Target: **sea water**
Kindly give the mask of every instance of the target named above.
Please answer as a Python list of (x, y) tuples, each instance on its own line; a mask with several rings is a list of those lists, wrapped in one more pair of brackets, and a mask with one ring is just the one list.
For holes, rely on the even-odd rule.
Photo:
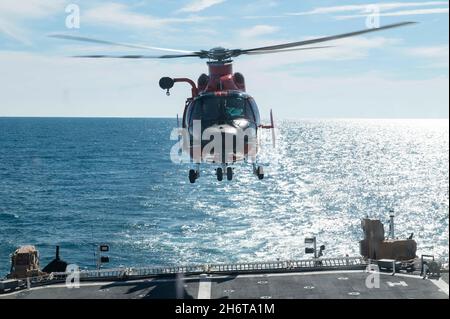
[(359, 255), (359, 240), (363, 237), (360, 220), (366, 216), (388, 221), (390, 209), (395, 213), (395, 233), (397, 238), (407, 238), (412, 232), (418, 243), (418, 253), (432, 254), (441, 258), (448, 258), (449, 180), (449, 120), (319, 120), (277, 121), (276, 144), (273, 149), (270, 131), (263, 132), (260, 162), (266, 165), (264, 180), (258, 180), (249, 164), (236, 164), (234, 180), (218, 182), (214, 174), (215, 166), (203, 166), (200, 179), (194, 184), (188, 183), (189, 164), (178, 164), (171, 161), (170, 152), (176, 141), (170, 140), (170, 133), (176, 125), (176, 119), (0, 118), (0, 276), (8, 273), (10, 265), (9, 255), (20, 245), (33, 244), (40, 250), (42, 267), (54, 258), (55, 245), (61, 245), (61, 259), (88, 268), (94, 268), (98, 244), (110, 244), (110, 263), (105, 267), (128, 266), (164, 266), (185, 264), (279, 260), (309, 258), (304, 253), (306, 235), (316, 235), (319, 244), (325, 244), (324, 256)]

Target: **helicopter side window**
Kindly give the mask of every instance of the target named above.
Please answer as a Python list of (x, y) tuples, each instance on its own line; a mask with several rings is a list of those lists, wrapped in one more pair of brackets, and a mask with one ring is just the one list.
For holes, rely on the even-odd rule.
[(192, 111), (192, 102), (188, 103), (190, 104), (186, 104), (183, 114), (182, 121), (182, 127), (184, 128), (188, 126), (189, 126), (188, 120), (190, 119)]
[(201, 118), (202, 112), (202, 108), (199, 102), (195, 102), (197, 103), (193, 106), (190, 116), (191, 114), (191, 121), (196, 120), (200, 120)]
[(248, 100), (255, 118), (255, 122), (259, 124), (260, 122), (260, 116), (258, 108), (254, 99), (253, 98), (249, 98)]

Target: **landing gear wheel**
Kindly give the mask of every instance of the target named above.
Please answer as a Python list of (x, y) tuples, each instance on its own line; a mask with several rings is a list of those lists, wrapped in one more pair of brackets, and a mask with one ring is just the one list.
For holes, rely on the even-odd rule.
[(262, 180), (264, 177), (264, 173), (263, 168), (262, 166), (258, 166), (256, 173), (257, 176), (259, 180)]
[(189, 172), (189, 179), (190, 183), (195, 183), (195, 182), (197, 178), (197, 173), (194, 169), (190, 169)]
[(230, 181), (232, 180), (233, 176), (233, 169), (231, 167), (227, 167), (227, 173), (226, 171), (227, 175), (227, 180)]
[(216, 169), (217, 180), (220, 181), (224, 180), (223, 179), (223, 172), (222, 167), (221, 169), (220, 167)]

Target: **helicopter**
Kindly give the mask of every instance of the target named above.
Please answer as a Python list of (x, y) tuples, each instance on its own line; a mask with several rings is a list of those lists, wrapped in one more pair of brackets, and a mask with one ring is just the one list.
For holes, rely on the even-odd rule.
[(217, 181), (222, 181), (225, 173), (227, 180), (232, 180), (234, 172), (233, 165), (239, 162), (251, 163), (253, 169), (253, 173), (259, 179), (264, 179), (264, 167), (258, 163), (258, 155), (260, 148), (260, 130), (265, 129), (271, 129), (273, 144), (275, 145), (275, 128), (272, 111), (270, 109), (270, 124), (262, 124), (258, 107), (253, 97), (246, 92), (245, 79), (242, 73), (233, 71), (232, 59), (242, 55), (258, 55), (297, 51), (329, 48), (331, 46), (308, 46), (310, 45), (414, 24), (417, 22), (401, 22), (383, 26), (346, 33), (287, 43), (246, 49), (228, 49), (221, 47), (216, 47), (209, 50), (191, 51), (115, 42), (79, 36), (56, 34), (49, 36), (55, 38), (142, 49), (166, 51), (172, 53), (161, 55), (78, 55), (74, 57), (87, 58), (159, 59), (169, 59), (194, 57), (207, 60), (208, 74), (202, 73), (196, 83), (188, 78), (180, 78), (162, 77), (159, 81), (159, 86), (169, 95), (175, 83), (185, 82), (191, 86), (191, 96), (186, 99), (180, 126), (177, 115), (178, 127), (184, 131), (178, 135), (182, 137), (181, 147), (182, 151), (189, 155), (191, 162), (195, 166), (189, 170), (189, 182), (194, 183), (200, 176), (200, 163), (211, 163), (219, 166), (216, 170)]

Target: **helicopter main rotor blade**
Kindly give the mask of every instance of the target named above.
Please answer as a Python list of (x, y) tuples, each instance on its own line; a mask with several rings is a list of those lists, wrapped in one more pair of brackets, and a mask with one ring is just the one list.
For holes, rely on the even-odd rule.
[(247, 55), (254, 55), (269, 54), (276, 53), (289, 52), (296, 51), (313, 50), (317, 49), (332, 48), (336, 46), (319, 46), (317, 47), (298, 48), (279, 50), (257, 51), (245, 52), (242, 54)]
[(51, 37), (61, 39), (78, 41), (110, 45), (115, 46), (119, 46), (138, 49), (154, 50), (158, 50), (162, 51), (182, 53), (189, 54), (193, 54), (196, 52), (167, 48), (155, 47), (137, 44), (132, 44), (116, 42), (98, 39), (87, 37), (59, 34), (48, 35)]
[(142, 55), (80, 55), (74, 56), (72, 57), (79, 58), (111, 58), (132, 59), (168, 59), (172, 58), (191, 57), (198, 57), (198, 55), (196, 54), (182, 54), (178, 55), (162, 55), (158, 56)]
[(254, 48), (242, 50), (238, 51), (238, 55), (245, 54), (249, 52), (264, 51), (275, 50), (279, 50), (301, 46), (330, 41), (350, 37), (361, 35), (363, 34), (375, 32), (388, 29), (395, 28), (408, 25), (414, 24), (417, 22), (403, 22), (401, 23), (391, 24), (376, 28), (368, 29), (347, 33), (337, 35), (318, 38), (307, 40), (276, 45)]
[(83, 55), (77, 57), (96, 58), (117, 58), (140, 59), (163, 59), (189, 57), (198, 57), (202, 59), (209, 59), (215, 61), (226, 61), (234, 57), (242, 55), (250, 55), (276, 53), (284, 52), (316, 49), (329, 47), (328, 46), (318, 47), (296, 48), (298, 47), (356, 36), (360, 35), (413, 24), (417, 22), (400, 22), (402, 23), (391, 24), (376, 28), (360, 30), (358, 31), (331, 36), (324, 37), (301, 41), (268, 46), (248, 49), (236, 49), (232, 50), (219, 47), (210, 50), (190, 51), (149, 46), (134, 44), (121, 43), (85, 37), (68, 35), (56, 34), (50, 36), (56, 38), (80, 41), (103, 44), (150, 50), (157, 50), (173, 52), (181, 54), (172, 54), (156, 56), (144, 55)]

